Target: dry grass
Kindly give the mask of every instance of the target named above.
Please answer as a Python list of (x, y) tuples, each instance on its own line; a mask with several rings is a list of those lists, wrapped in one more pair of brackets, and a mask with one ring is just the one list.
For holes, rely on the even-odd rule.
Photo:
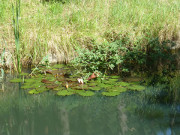
[[(146, 45), (147, 38), (160, 37), (161, 41), (168, 39), (172, 40), (177, 37), (178, 29), (180, 28), (179, 23), (179, 18), (180, 4), (179, 0), (128, 0), (68, 0), (71, 1), (64, 4), (56, 2), (48, 2), (43, 4), (38, 0), (22, 0), (21, 4), (20, 35), (22, 50), (21, 49), (22, 57), (22, 61), (27, 61), (24, 63), (38, 63), (44, 56), (49, 55), (49, 59), (54, 62), (60, 61), (63, 62), (69, 62), (75, 55), (74, 47), (77, 46), (87, 47), (93, 39), (98, 44), (115, 40), (121, 37), (129, 37), (132, 43), (136, 44), (138, 40), (143, 40), (141, 46)], [(4, 0), (0, 0), (0, 22), (0, 32), (1, 36), (0, 39), (4, 38), (8, 44), (7, 48), (13, 50), (14, 46), (14, 42), (12, 24), (11, 2)], [(2, 44), (0, 42), (0, 47), (3, 48)]]

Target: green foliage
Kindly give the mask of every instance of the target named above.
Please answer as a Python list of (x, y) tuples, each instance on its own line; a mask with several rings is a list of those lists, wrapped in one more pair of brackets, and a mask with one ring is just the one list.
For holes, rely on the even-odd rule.
[(112, 43), (105, 43), (101, 45), (93, 45), (91, 50), (87, 49), (77, 49), (78, 57), (77, 57), (71, 62), (73, 63), (75, 67), (80, 67), (84, 70), (93, 73), (91, 72), (99, 71), (103, 73), (118, 71), (118, 67), (123, 61), (123, 57), (124, 51), (125, 53), (127, 49), (120, 40)]
[(88, 97), (89, 96), (93, 96), (95, 93), (91, 91), (79, 91), (78, 94), (82, 96)]
[(105, 96), (114, 97), (112, 96), (117, 96), (121, 93), (120, 92), (114, 91), (112, 92), (102, 92), (102, 95)]
[(16, 59), (16, 65), (15, 65), (17, 69), (18, 73), (21, 73), (21, 65), (22, 67), (21, 62), (21, 52), (20, 37), (20, 29), (19, 25), (20, 9), (20, 0), (16, 0), (15, 3), (16, 1), (15, 8), (13, 4), (12, 5), (13, 19), (12, 17), (13, 22), (13, 26), (15, 39), (16, 53), (15, 51)]
[(67, 90), (61, 90), (63, 91), (58, 91), (57, 94), (59, 96), (66, 96), (73, 95), (75, 93)]
[(23, 82), (23, 80), (19, 78), (15, 78), (15, 79), (10, 80), (10, 82), (15, 83)]

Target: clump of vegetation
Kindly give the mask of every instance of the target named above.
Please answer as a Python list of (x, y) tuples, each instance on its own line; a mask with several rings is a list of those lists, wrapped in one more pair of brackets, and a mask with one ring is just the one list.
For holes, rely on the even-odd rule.
[(124, 39), (120, 39), (111, 43), (108, 43), (100, 45), (93, 45), (91, 49), (77, 49), (78, 56), (74, 59), (72, 63), (73, 63), (75, 67), (80, 67), (79, 69), (86, 72), (92, 72), (90, 73), (99, 72), (105, 74), (110, 73), (114, 73), (124, 75), (130, 74), (134, 72), (137, 73), (144, 73), (148, 75), (151, 74), (152, 76), (152, 72), (157, 73), (163, 73), (164, 76), (167, 75), (176, 69), (176, 54), (174, 54), (171, 50), (171, 49), (175, 44), (174, 42), (170, 41), (169, 40), (160, 42), (158, 38), (157, 38), (150, 40), (146, 46), (147, 47), (142, 47), (138, 45), (136, 46), (131, 46), (131, 42), (128, 40), (124, 41)]
[[(84, 0), (83, 2), (80, 0), (43, 0), (39, 1), (35, 0), (25, 1), (21, 4), (21, 18), (19, 18), (19, 27), (20, 42), (21, 44), (19, 53), (21, 54), (20, 60), (22, 64), (26, 65), (29, 64), (37, 64), (45, 56), (49, 56), (50, 62), (68, 62), (76, 56), (75, 49), (76, 46), (83, 48), (87, 48), (94, 43), (99, 45), (105, 42), (113, 42), (122, 38), (130, 37), (131, 45), (136, 45), (138, 41), (139, 46), (145, 46), (148, 42), (147, 38), (151, 38), (159, 37), (160, 41), (167, 40), (172, 40), (176, 38), (179, 27), (178, 23), (179, 19), (179, 7), (180, 3), (179, 0), (166, 0), (166, 2), (159, 0), (148, 1), (144, 0), (135, 1), (129, 0), (124, 1), (114, 0)], [(0, 0), (0, 36), (2, 34), (7, 43), (7, 50), (13, 53), (15, 49), (14, 46), (15, 43), (13, 35), (12, 22), (11, 17), (12, 19), (12, 3), (6, 0)], [(2, 43), (0, 46), (2, 49)]]
[[(99, 79), (95, 78), (91, 80), (89, 80), (82, 84), (78, 83), (77, 78), (72, 77), (73, 75), (71, 74), (67, 75), (69, 69), (64, 72), (64, 69), (67, 69), (67, 66), (57, 65), (52, 66), (57, 68), (49, 69), (50, 68), (45, 69), (45, 67), (39, 67), (39, 71), (36, 71), (34, 75), (29, 76), (28, 77), (26, 73), (23, 73), (17, 78), (9, 81), (12, 83), (22, 83), (21, 89), (26, 90), (27, 90), (29, 94), (38, 94), (43, 93), (49, 91), (56, 93), (56, 95), (61, 96), (67, 96), (75, 94), (78, 95), (87, 97), (92, 96), (93, 96), (97, 93), (102, 93), (106, 93), (102, 95), (109, 96), (116, 96), (119, 94), (128, 90), (133, 90), (140, 91), (145, 89), (145, 87), (141, 85), (136, 83), (118, 81), (121, 79), (117, 77), (119, 76), (111, 76), (105, 77), (103, 81), (99, 81), (102, 79), (98, 78)], [(43, 68), (45, 72), (40, 72)]]

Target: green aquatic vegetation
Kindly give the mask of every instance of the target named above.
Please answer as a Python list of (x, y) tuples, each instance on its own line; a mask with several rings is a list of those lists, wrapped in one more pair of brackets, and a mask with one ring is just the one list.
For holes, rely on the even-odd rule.
[(55, 65), (54, 65), (50, 68), (57, 68), (55, 69), (60, 68), (64, 68), (66, 66), (63, 64), (57, 64)]
[(15, 83), (23, 82), (23, 79), (17, 78), (10, 80), (10, 82)]
[(36, 82), (36, 79), (25, 79), (25, 83), (32, 83)]
[(92, 83), (88, 83), (88, 86), (97, 86), (99, 84), (95, 82), (90, 82)]
[(127, 88), (123, 87), (114, 87), (110, 89), (106, 89), (110, 92), (114, 92), (112, 91), (116, 92), (114, 91), (121, 92), (126, 92), (127, 90)]
[(61, 91), (66, 89), (63, 87), (59, 87), (61, 86), (58, 87), (51, 90), (57, 91)]
[(39, 94), (39, 92), (35, 89), (33, 89), (27, 92), (30, 94)]
[(98, 91), (102, 89), (102, 88), (97, 86), (95, 87), (89, 87), (89, 89), (94, 91)]
[(93, 96), (95, 93), (91, 91), (90, 91), (80, 91), (77, 93), (81, 96), (86, 96), (84, 97)]
[(24, 85), (20, 87), (23, 89), (27, 89), (34, 88), (34, 86), (29, 84), (24, 84)]
[(119, 79), (121, 77), (117, 76), (111, 76), (112, 79)]
[(74, 92), (66, 90), (61, 90), (63, 91), (58, 91), (57, 94), (59, 96), (67, 96), (75, 94), (74, 93)]
[(110, 79), (102, 81), (106, 84), (113, 84), (117, 82), (119, 80), (117, 79)]
[(48, 89), (44, 86), (36, 88), (36, 91), (40, 93), (50, 90)]
[(20, 73), (20, 76), (26, 76), (30, 74), (27, 73)]
[(102, 92), (102, 95), (105, 96), (110, 96), (110, 97), (119, 95), (120, 93), (121, 92), (113, 91), (111, 92)]
[(87, 90), (89, 87), (86, 85), (78, 85), (80, 86), (76, 86), (72, 87), (72, 89), (81, 90)]
[(126, 87), (124, 86), (129, 86), (130, 84), (131, 83), (123, 82), (119, 82), (115, 84), (118, 85), (123, 86)]
[(44, 79), (45, 79), (49, 81), (56, 81), (56, 78), (52, 75), (48, 75), (43, 78)]
[(138, 91), (145, 90), (145, 86), (137, 85), (133, 85), (126, 87), (131, 90), (137, 90)]
[(110, 88), (114, 87), (114, 86), (110, 84), (106, 84), (102, 83), (98, 85), (99, 87), (104, 88)]

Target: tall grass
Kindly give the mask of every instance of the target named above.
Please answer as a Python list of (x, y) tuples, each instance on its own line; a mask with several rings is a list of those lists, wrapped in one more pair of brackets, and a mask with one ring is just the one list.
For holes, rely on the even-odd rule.
[[(148, 42), (148, 38), (158, 37), (162, 41), (167, 39), (171, 40), (175, 40), (177, 36), (177, 32), (180, 27), (178, 23), (179, 19), (180, 4), (180, 0), (69, 0), (61, 2), (54, 0), (50, 2), (42, 2), (35, 0), (21, 2), (21, 19), (20, 23), (21, 29), (19, 30), (21, 37), (21, 47), (23, 50), (21, 53), (21, 60), (27, 63), (36, 63), (41, 60), (44, 56), (55, 57), (55, 61), (61, 61), (68, 62), (76, 55), (74, 50), (75, 46), (87, 47), (88, 45), (96, 43), (100, 44), (104, 42), (111, 42), (120, 38), (128, 37), (131, 41), (131, 45), (137, 44), (143, 47)], [(7, 7), (6, 10), (2, 10), (3, 14), (2, 15), (5, 21), (0, 23), (0, 27), (4, 27), (9, 22), (8, 18), (11, 14), (4, 15), (5, 12), (10, 12)], [(11, 33), (6, 33), (7, 37), (11, 37)], [(4, 2), (4, 6), (8, 6), (9, 3)], [(12, 44), (11, 38), (9, 38), (9, 43)], [(4, 33), (1, 29), (0, 33)], [(1, 2), (6, 0), (0, 0)]]
[(16, 48), (15, 53), (16, 58), (15, 61), (16, 59), (16, 63), (15, 67), (16, 67), (18, 72), (21, 73), (21, 53), (20, 48), (21, 50), (20, 39), (19, 25), (20, 9), (20, 0), (16, 0), (15, 7), (14, 6), (12, 3), (13, 20), (12, 18), (13, 22), (13, 26), (15, 39), (15, 44)]

